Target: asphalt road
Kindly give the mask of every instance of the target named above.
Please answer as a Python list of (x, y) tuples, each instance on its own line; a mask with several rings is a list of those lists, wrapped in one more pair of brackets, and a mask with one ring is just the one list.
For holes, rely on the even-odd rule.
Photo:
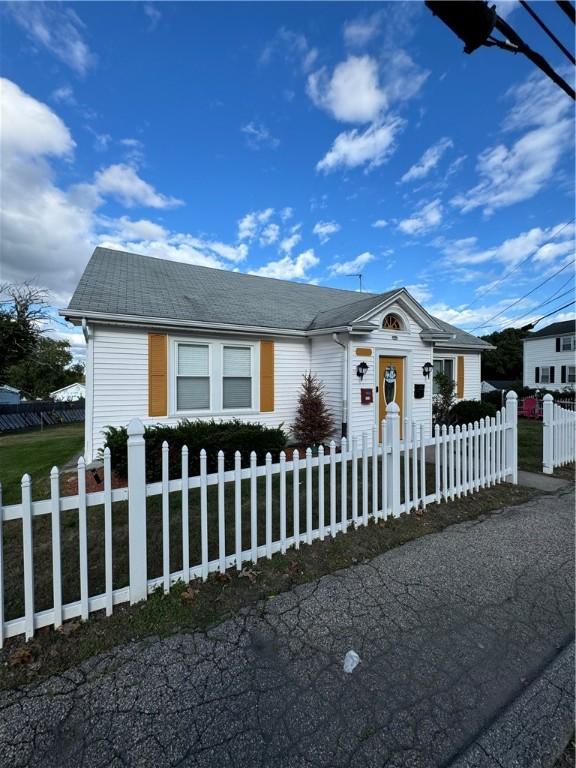
[[(574, 635), (574, 497), (565, 491), (420, 539), (379, 557), (277, 597), (209, 632), (132, 644), (93, 659), (66, 674), (35, 685), (0, 693), (0, 762), (2, 766), (85, 767), (233, 766), (237, 768), (371, 766), (409, 767), (464, 765), (493, 765), (479, 739), (521, 694), (542, 683), (543, 671), (552, 669)], [(549, 678), (547, 698), (557, 696), (556, 713), (565, 711), (568, 682), (561, 674)], [(533, 719), (550, 732), (549, 711), (531, 695)], [(513, 765), (533, 765), (521, 739), (515, 739)], [(343, 673), (343, 656), (353, 648), (362, 659), (352, 674)]]

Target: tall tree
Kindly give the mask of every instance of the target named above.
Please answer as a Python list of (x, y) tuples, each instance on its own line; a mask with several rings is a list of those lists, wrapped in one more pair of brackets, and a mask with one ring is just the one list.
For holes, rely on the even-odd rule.
[(523, 375), (523, 340), (527, 333), (512, 327), (480, 337), (491, 344), (496, 348), (482, 353), (482, 378), (490, 380), (521, 380)]
[(7, 368), (6, 377), (11, 385), (21, 390), (25, 397), (46, 399), (52, 391), (83, 380), (84, 374), (84, 366), (80, 363), (73, 363), (73, 358), (68, 341), (41, 337), (33, 351), (18, 362)]
[(34, 350), (41, 336), (43, 322), (48, 316), (46, 298), (46, 292), (27, 283), (19, 285), (5, 283), (0, 285), (0, 383), (4, 383), (7, 368), (20, 361)]

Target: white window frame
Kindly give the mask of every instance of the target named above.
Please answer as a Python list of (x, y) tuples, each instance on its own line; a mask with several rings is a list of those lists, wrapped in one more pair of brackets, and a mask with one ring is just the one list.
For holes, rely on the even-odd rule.
[[(250, 413), (256, 411), (255, 404), (255, 374), (254, 376), (255, 367), (254, 362), (255, 354), (254, 350), (256, 345), (252, 344), (230, 341), (224, 341), (220, 343), (220, 357), (221, 361), (220, 370), (219, 382), (221, 398), (220, 403), (221, 410), (225, 413)], [(246, 408), (225, 408), (223, 402), (224, 363), (224, 347), (250, 349), (250, 367), (251, 389), (251, 405)]]
[[(567, 336), (563, 336), (559, 338), (561, 338), (560, 349), (561, 352), (574, 351), (576, 348), (576, 336), (572, 335)], [(566, 341), (568, 342), (568, 346), (564, 346)]]
[[(452, 379), (455, 385), (456, 383), (456, 357), (449, 355), (443, 355), (442, 357), (438, 356), (433, 356), (433, 364), (437, 361), (441, 361), (450, 360), (452, 363)], [(434, 380), (435, 374), (434, 369), (431, 374), (432, 380), (432, 391), (433, 397), (439, 393), (434, 392), (434, 388), (435, 384)]]
[[(168, 418), (209, 418), (217, 416), (230, 418), (237, 414), (242, 415), (259, 414), (259, 343), (230, 338), (226, 339), (213, 339), (179, 336), (170, 338), (170, 349), (168, 370), (169, 380), (169, 409)], [(210, 405), (209, 409), (177, 410), (177, 375), (178, 349), (179, 345), (193, 345), (208, 346), (209, 352)], [(225, 346), (251, 348), (251, 408), (223, 408), (223, 359)]]
[[(541, 366), (540, 371), (540, 379), (539, 384), (547, 384), (551, 383), (550, 380), (550, 373), (552, 366)], [(546, 379), (544, 373), (546, 370)]]

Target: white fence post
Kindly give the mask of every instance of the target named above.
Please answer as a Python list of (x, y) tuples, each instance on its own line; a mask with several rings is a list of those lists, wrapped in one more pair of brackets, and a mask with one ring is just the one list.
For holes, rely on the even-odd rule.
[(134, 604), (147, 598), (147, 564), (146, 501), (145, 453), (144, 427), (140, 419), (132, 419), (127, 428), (128, 438), (127, 444), (128, 452), (128, 497), (129, 519), (129, 583), (130, 603)]
[(507, 456), (511, 471), (511, 481), (514, 485), (518, 483), (518, 451), (517, 440), (518, 436), (517, 431), (517, 414), (518, 398), (515, 391), (509, 391), (506, 396), (506, 417), (508, 426), (507, 451)]
[(392, 517), (397, 517), (400, 513), (400, 427), (399, 406), (393, 402), (387, 405), (386, 413), (387, 439), (386, 441), (391, 450), (388, 459), (387, 483), (388, 501), (388, 506)]
[(543, 473), (548, 474), (553, 474), (554, 462), (553, 448), (554, 424), (554, 400), (552, 395), (546, 394), (543, 399)]

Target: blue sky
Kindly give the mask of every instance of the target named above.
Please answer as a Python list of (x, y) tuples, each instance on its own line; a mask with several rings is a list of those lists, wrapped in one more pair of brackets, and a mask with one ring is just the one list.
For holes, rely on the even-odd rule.
[[(359, 282), (347, 273), (363, 272), (365, 290), (379, 292), (404, 284), (433, 313), (479, 334), (526, 322), (569, 301), (573, 282), (574, 235), (573, 108), (570, 99), (523, 58), (490, 48), (465, 56), (461, 44), (420, 2), (398, 3), (5, 3), (0, 10), (2, 37), (2, 280), (32, 280), (48, 289), (54, 307), (64, 306), (97, 243), (167, 258), (350, 289)], [(559, 69), (566, 63), (516, 2), (498, 3), (498, 11)], [(567, 45), (571, 41), (570, 23), (553, 2), (532, 4)], [(55, 321), (54, 334), (71, 338), (80, 353), (79, 336)], [(549, 282), (512, 307), (508, 306), (550, 276)]]

